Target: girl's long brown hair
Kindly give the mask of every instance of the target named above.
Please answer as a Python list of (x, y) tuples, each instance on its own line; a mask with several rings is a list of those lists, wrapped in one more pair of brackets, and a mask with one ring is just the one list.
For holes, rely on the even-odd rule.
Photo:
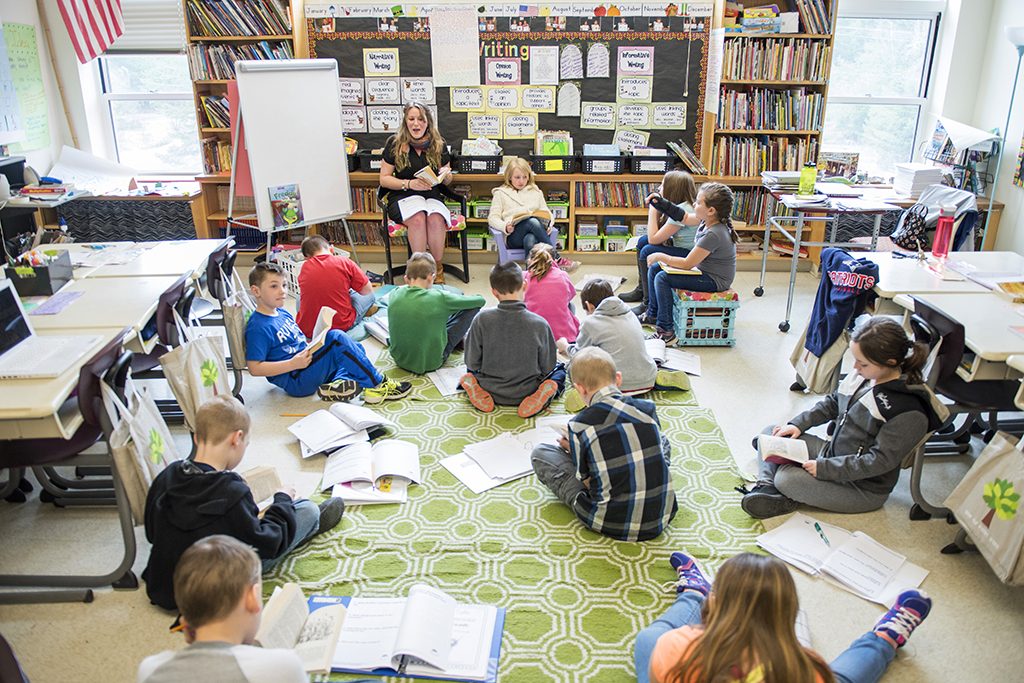
[[(666, 173), (663, 178), (661, 185), (661, 195), (667, 200), (675, 204), (688, 203), (692, 205), (696, 201), (697, 191), (695, 183), (691, 175), (684, 171), (673, 170)], [(659, 213), (659, 227), (664, 225), (668, 221), (668, 216)]]
[(873, 316), (856, 328), (852, 336), (852, 341), (858, 343), (861, 352), (866, 359), (877, 365), (900, 368), (900, 373), (906, 375), (908, 384), (923, 384), (922, 371), (926, 363), (929, 353), (927, 344), (916, 342), (909, 338), (901, 325), (891, 318), (884, 316)]
[(394, 153), (396, 169), (400, 171), (409, 166), (408, 157), (412, 138), (406, 125), (406, 115), (412, 109), (420, 109), (427, 123), (427, 131), (426, 135), (430, 136), (430, 145), (427, 151), (427, 159), (430, 165), (435, 171), (440, 169), (445, 142), (436, 125), (432, 111), (425, 104), (415, 101), (406, 104), (403, 108), (402, 122), (398, 131), (393, 138)]
[(704, 631), (668, 675), (665, 683), (723, 683), (742, 679), (758, 665), (763, 667), (763, 683), (813, 683), (817, 679), (830, 683), (835, 680), (827, 664), (814, 652), (805, 648), (798, 642), (795, 631), (798, 602), (794, 581), (784, 563), (775, 557), (743, 553), (725, 562), (716, 575), (711, 597), (705, 602), (703, 610)]
[(531, 250), (528, 256), (528, 261), (527, 268), (534, 280), (540, 280), (551, 270), (554, 264), (554, 252), (550, 244), (542, 243), (537, 243)]
[(716, 182), (710, 182), (702, 185), (698, 193), (704, 196), (704, 205), (716, 210), (717, 219), (729, 229), (731, 239), (734, 244), (739, 241), (739, 237), (732, 224), (731, 216), (734, 203), (734, 196), (732, 190), (724, 184)]

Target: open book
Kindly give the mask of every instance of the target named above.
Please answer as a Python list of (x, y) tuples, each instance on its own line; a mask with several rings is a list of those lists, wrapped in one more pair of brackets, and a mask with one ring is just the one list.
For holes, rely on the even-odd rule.
[(324, 452), (338, 446), (338, 442), (348, 442), (354, 434), (364, 430), (370, 430), (384, 426), (397, 426), (392, 421), (367, 408), (346, 403), (334, 403), (329, 409), (316, 411), (291, 425), (288, 430), (314, 453)]
[(367, 442), (356, 443), (337, 450), (328, 457), (325, 464), (321, 488), (325, 489), (333, 487), (338, 484), (361, 483), (378, 486), (382, 477), (401, 478), (413, 483), (421, 482), (421, 475), (418, 446), (409, 442), (392, 439), (383, 439), (372, 445)]
[(658, 366), (665, 369), (682, 371), (695, 376), (701, 376), (701, 359), (697, 354), (674, 348), (668, 348), (663, 340), (656, 338), (644, 340), (645, 350)]
[(414, 174), (416, 178), (420, 179), (428, 183), (433, 187), (443, 182), (446, 177), (452, 173), (450, 167), (442, 168), (439, 173), (435, 173), (430, 166), (425, 166)]
[(514, 214), (509, 221), (514, 224), (531, 217), (540, 219), (545, 225), (550, 224), (552, 217), (551, 212), (545, 209), (539, 209), (531, 212), (525, 211)]
[(758, 451), (762, 460), (777, 464), (801, 464), (809, 460), (809, 455), (806, 443), (800, 439), (760, 434), (758, 438)]
[(662, 270), (666, 273), (673, 275), (700, 275), (703, 273), (699, 268), (683, 269), (672, 266), (662, 262), (660, 265)]
[(928, 574), (926, 570), (859, 531), (852, 533), (844, 529), (818, 521), (801, 513), (796, 513), (782, 525), (756, 538), (760, 547), (807, 573), (821, 576), (830, 582), (861, 597), (888, 607), (903, 590), (919, 587)]
[(249, 469), (239, 474), (248, 485), (251, 491), (260, 513), (262, 513), (273, 504), (273, 498), (276, 492), (281, 490), (283, 486), (276, 469), (271, 466), (261, 465)]
[(341, 604), (334, 604), (311, 613), (307, 601), (299, 587), (293, 583), (286, 583), (283, 587), (276, 588), (263, 610), (260, 627), (255, 638), (257, 644), (265, 649), (279, 648), (296, 650), (306, 671), (310, 673), (326, 674), (330, 672), (334, 654), (346, 615), (346, 607)]
[(626, 277), (614, 275), (595, 273), (591, 273), (584, 276), (579, 282), (574, 285), (577, 292), (581, 292), (588, 282), (592, 280), (603, 280), (607, 282), (612, 289), (613, 292), (619, 289), (626, 279)]
[(309, 347), (312, 353), (317, 352), (324, 344), (327, 333), (331, 330), (333, 323), (333, 319), (336, 314), (335, 310), (327, 306), (323, 306), (320, 310), (315, 325)]
[(505, 615), (505, 609), (487, 605), (462, 605), (440, 590), (417, 583), (410, 589), (408, 598), (374, 598), (319, 596), (311, 597), (309, 603), (314, 614), (328, 605), (346, 604), (347, 611), (334, 655), (332, 669), (337, 672), (366, 673), (377, 675), (403, 675), (487, 683), (496, 681), (501, 638)]
[(364, 326), (368, 334), (385, 346), (389, 346), (389, 323), (386, 308), (373, 316), (364, 319)]

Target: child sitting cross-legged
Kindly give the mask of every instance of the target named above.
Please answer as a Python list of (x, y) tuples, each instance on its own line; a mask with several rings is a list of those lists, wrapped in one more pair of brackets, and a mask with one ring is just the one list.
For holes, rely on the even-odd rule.
[(298, 654), (291, 649), (266, 649), (252, 645), (260, 626), (262, 607), (262, 586), (259, 556), (251, 547), (231, 537), (217, 534), (198, 540), (183, 553), (174, 571), (174, 590), (181, 613), (181, 621), (188, 647), (178, 651), (165, 651), (147, 658), (139, 665), (137, 683), (178, 683), (182, 681), (206, 681), (260, 683), (306, 683), (308, 678)]
[(406, 285), (393, 290), (388, 297), (388, 318), (390, 353), (399, 367), (414, 373), (421, 374), (434, 371), (441, 367), (456, 347), (462, 342), (473, 320), (485, 302), (484, 297), (462, 295), (434, 285), (437, 266), (432, 256), (425, 251), (412, 254), (406, 265), (405, 276)]
[(622, 379), (608, 352), (591, 346), (578, 352), (570, 363), (569, 372), (573, 385), (588, 406), (569, 421), (567, 435), (560, 439), (559, 445), (541, 444), (532, 453), (533, 468), (538, 477), (560, 500), (571, 508), (583, 524), (592, 530), (622, 541), (642, 541), (658, 537), (678, 510), (669, 469), (670, 444), (662, 433), (653, 402), (624, 396), (619, 389)]
[(524, 300), (526, 286), (521, 268), (515, 262), (493, 265), (489, 278), (492, 293), (498, 300), (498, 307), (481, 311), (474, 320), (467, 337), (465, 357), (468, 373), (459, 381), (473, 406), (484, 412), (492, 412), (495, 405), (518, 405), (518, 415), (525, 419), (542, 411), (564, 389), (565, 367), (558, 362), (555, 341), (548, 323), (541, 317), (527, 310)]
[(297, 278), (302, 295), (295, 321), (307, 338), (311, 338), (322, 306), (327, 306), (336, 311), (331, 327), (346, 332), (364, 318), (373, 315), (377, 309), (371, 284), (362, 269), (347, 257), (334, 255), (329, 242), (323, 236), (313, 235), (303, 239), (301, 248), (304, 258)]
[(287, 294), (283, 270), (275, 263), (257, 263), (249, 273), (250, 291), (258, 305), (246, 325), (246, 355), (249, 372), (254, 376), (266, 376), (271, 383), (283, 389), (291, 396), (302, 397), (316, 393), (324, 400), (341, 401), (353, 398), (363, 389), (363, 400), (367, 403), (398, 399), (408, 395), (412, 386), (407, 382), (400, 383), (383, 376), (368, 359), (362, 346), (338, 330), (329, 331), (322, 347), (314, 351), (290, 313), (283, 308)]
[(572, 301), (576, 292), (575, 287), (566, 273), (555, 266), (555, 258), (553, 248), (547, 244), (536, 244), (529, 253), (526, 277), (526, 291), (524, 299), (527, 309), (539, 315), (549, 323), (552, 333), (557, 338), (565, 338), (570, 342), (575, 342), (581, 325), (572, 308)]
[(692, 557), (677, 551), (668, 560), (678, 575), (676, 603), (637, 636), (634, 656), (638, 683), (690, 683), (720, 681), (779, 683), (872, 683), (879, 681), (898, 651), (929, 614), (933, 600), (917, 589), (904, 590), (871, 630), (860, 637), (828, 665), (819, 654), (798, 642), (795, 625), (799, 607), (796, 587), (787, 565), (775, 557), (743, 553), (724, 562), (711, 585)]
[(261, 517), (248, 484), (233, 470), (240, 464), (250, 440), (250, 418), (244, 406), (234, 397), (221, 395), (206, 402), (197, 410), (195, 437), (197, 448), (195, 459), (173, 462), (155, 478), (147, 495), (144, 518), (146, 537), (153, 547), (143, 576), (150, 602), (169, 610), (175, 609), (176, 604), (172, 576), (181, 554), (198, 539), (217, 534), (226, 534), (253, 546), (261, 558), (263, 572), (270, 571), (285, 555), (316, 534), (332, 529), (341, 519), (345, 504), (338, 498), (328, 499), (318, 507), (309, 500), (295, 500), (295, 490), (283, 489), (275, 493), (273, 502)]

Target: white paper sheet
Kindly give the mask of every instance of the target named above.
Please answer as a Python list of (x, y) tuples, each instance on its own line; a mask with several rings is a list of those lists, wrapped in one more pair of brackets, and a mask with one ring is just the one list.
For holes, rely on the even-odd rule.
[(449, 396), (456, 395), (458, 391), (460, 379), (466, 374), (467, 370), (465, 364), (454, 367), (442, 367), (435, 371), (427, 373), (427, 376), (438, 390), (442, 396)]
[(530, 85), (557, 85), (559, 81), (559, 57), (558, 46), (531, 46), (529, 55), (530, 75)]
[(506, 480), (490, 478), (478, 464), (465, 453), (460, 453), (440, 460), (440, 464), (476, 495), (501, 485), (530, 474), (530, 471), (519, 476)]
[(557, 116), (564, 116), (568, 117), (579, 116), (581, 111), (581, 95), (579, 87), (575, 83), (567, 82), (560, 85), (557, 92)]
[(682, 371), (690, 375), (697, 376), (701, 376), (701, 357), (694, 353), (672, 348), (666, 348), (665, 353), (665, 361), (661, 367), (667, 369)]
[(531, 449), (527, 449), (526, 445), (512, 435), (506, 433), (492, 439), (474, 444), (467, 445), (464, 450), (484, 471), (489, 478), (507, 480), (533, 471), (530, 459)]
[(584, 75), (583, 55), (579, 45), (570, 43), (561, 46), (560, 59), (560, 76), (561, 80), (581, 79)]
[(478, 23), (475, 9), (468, 7), (447, 8), (435, 7), (430, 16), (430, 40), (433, 83), (435, 87), (467, 86), (480, 85), (479, 38)]
[(710, 37), (706, 75), (706, 82), (704, 110), (710, 113), (717, 113), (719, 108), (720, 88), (723, 65), (725, 32), (724, 28), (716, 28), (711, 30)]
[(76, 190), (85, 190), (97, 195), (108, 194), (127, 194), (131, 180), (139, 173), (134, 169), (124, 165), (109, 161), (80, 150), (64, 145), (57, 161), (50, 171), (49, 176), (58, 178), (65, 183), (73, 184)]

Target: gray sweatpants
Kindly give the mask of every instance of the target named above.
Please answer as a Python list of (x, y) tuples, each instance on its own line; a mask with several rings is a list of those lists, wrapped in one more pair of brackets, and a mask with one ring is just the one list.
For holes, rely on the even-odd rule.
[[(861, 513), (880, 509), (888, 497), (888, 493), (880, 494), (864, 490), (854, 482), (824, 481), (813, 476), (797, 465), (780, 465), (769, 462), (761, 461), (759, 467), (758, 482), (771, 483), (785, 496), (800, 503), (829, 511), (841, 513)], [(821, 453), (828, 442), (814, 435), (803, 433), (798, 438), (806, 443), (810, 457), (814, 459)], [(771, 434), (774, 424), (765, 428), (762, 433)]]

